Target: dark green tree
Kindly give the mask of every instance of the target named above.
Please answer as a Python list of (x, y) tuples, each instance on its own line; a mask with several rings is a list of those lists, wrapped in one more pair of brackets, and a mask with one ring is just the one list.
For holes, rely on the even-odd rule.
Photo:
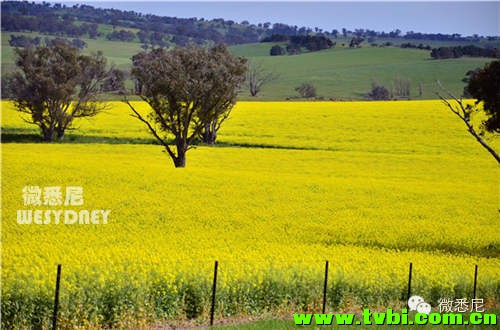
[(349, 47), (352, 48), (357, 48), (361, 47), (361, 44), (364, 40), (364, 38), (360, 37), (353, 37), (350, 42)]
[(277, 45), (273, 45), (270, 50), (270, 55), (273, 56), (278, 56), (283, 55), (287, 52), (284, 51), (286, 50), (281, 47), (282, 46)]
[(467, 92), (474, 98), (477, 100), (476, 104), (482, 102), (484, 110), (488, 117), (483, 123), (485, 129), (490, 132), (500, 133), (500, 61), (496, 60), (488, 64), (483, 68), (472, 72), (466, 88)]
[(368, 98), (372, 100), (389, 100), (390, 98), (390, 94), (389, 90), (385, 87), (376, 83), (372, 83), (372, 87), (370, 92), (367, 95)]
[[(136, 90), (141, 98), (150, 105), (152, 111), (148, 117), (136, 109), (132, 103), (125, 99), (135, 117), (145, 123), (151, 133), (165, 149), (173, 161), (175, 167), (186, 167), (186, 153), (192, 146), (193, 140), (200, 136), (209, 138), (208, 143), (215, 141), (217, 131), (222, 123), (226, 119), (235, 103), (238, 87), (244, 80), (246, 68), (246, 59), (232, 55), (225, 46), (219, 46), (209, 49), (192, 46), (186, 48), (177, 47), (169, 51), (159, 48), (147, 53), (141, 52), (133, 57), (132, 75), (136, 80)], [(170, 145), (172, 136), (174, 146)]]
[[(235, 56), (229, 52), (226, 46), (220, 45), (210, 49), (208, 60), (214, 73), (210, 81), (206, 83), (207, 92), (206, 96), (201, 102), (202, 111), (200, 117), (204, 125), (199, 135), (204, 143), (211, 145), (215, 144), (217, 138), (217, 134), (222, 124), (229, 116), (236, 101), (237, 95), (246, 78), (247, 62), (245, 58)], [(269, 80), (273, 77), (269, 75)]]
[(62, 140), (66, 130), (70, 128), (75, 118), (89, 117), (95, 115), (106, 107), (103, 103), (95, 102), (102, 85), (108, 75), (106, 68), (106, 60), (101, 52), (90, 56), (80, 54), (78, 49), (60, 40), (52, 40), (48, 46), (28, 47), (15, 50), (16, 56), (16, 64), (19, 69), (10, 80), (8, 88), (17, 110), (30, 116), (24, 120), (40, 127), (44, 141), (50, 142), (55, 139)]

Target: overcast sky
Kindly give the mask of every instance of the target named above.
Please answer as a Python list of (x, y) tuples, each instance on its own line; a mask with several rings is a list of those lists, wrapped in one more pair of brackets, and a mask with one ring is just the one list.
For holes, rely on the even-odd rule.
[(254, 24), (267, 22), (310, 27), (316, 27), (328, 30), (346, 28), (350, 30), (361, 28), (389, 32), (396, 29), (400, 29), (404, 32), (410, 31), (428, 33), (437, 33), (470, 35), (474, 34), (496, 36), (500, 36), (500, 2), (486, 2), (482, 1), (466, 2), (433, 2), (397, 2), (393, 1), (379, 2), (372, 1), (366, 2), (356, 1), (352, 2), (326, 1), (321, 2), (305, 1), (298, 2), (282, 1), (220, 1), (216, 2), (208, 1), (186, 1), (182, 2), (166, 1), (149, 1), (145, 2), (131, 1), (83, 1), (77, 2), (61, 1), (68, 5), (78, 3), (83, 3), (102, 8), (114, 8), (164, 16), (172, 16), (186, 18), (194, 17), (207, 19), (222, 18), (239, 22), (246, 20)]

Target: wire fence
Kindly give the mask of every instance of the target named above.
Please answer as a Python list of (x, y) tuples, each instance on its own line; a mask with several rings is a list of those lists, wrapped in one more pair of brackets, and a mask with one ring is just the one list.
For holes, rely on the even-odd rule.
[[(54, 302), (52, 320), (52, 330), (56, 330), (57, 328), (59, 311), (59, 306), (60, 286), (62, 274), (62, 265), (58, 263), (57, 270), (55, 287)], [(217, 281), (219, 262), (215, 260), (214, 264), (213, 277), (211, 295), (210, 318), (209, 325), (214, 326), (214, 317), (217, 298)], [(327, 300), (329, 265), (328, 259), (325, 263), (325, 268), (323, 284), (322, 305), (322, 313), (326, 313)], [(409, 262), (408, 275), (407, 290), (406, 301), (411, 297), (412, 291), (413, 267), (413, 263)], [(476, 299), (477, 293), (478, 266), (475, 264), (473, 282), (473, 298)]]

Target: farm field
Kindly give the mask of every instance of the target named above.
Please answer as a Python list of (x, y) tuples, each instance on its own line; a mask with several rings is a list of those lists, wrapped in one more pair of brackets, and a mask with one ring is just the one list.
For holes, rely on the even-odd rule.
[[(273, 43), (258, 43), (233, 46), (229, 48), (234, 54), (247, 57), (250, 61), (260, 64), (265, 71), (274, 73), (280, 78), (265, 84), (257, 98), (250, 97), (247, 90), (243, 89), (239, 96), (239, 100), (252, 101), (283, 101), (288, 98), (299, 97), (294, 88), (305, 82), (313, 84), (317, 89), (317, 94), (327, 99), (346, 100), (364, 100), (373, 82), (383, 85), (390, 89), (391, 83), (400, 78), (411, 79), (411, 99), (435, 99), (438, 88), (436, 83), (437, 79), (448, 89), (456, 95), (462, 95), (464, 84), (462, 80), (468, 71), (481, 67), (493, 59), (483, 58), (464, 58), (444, 60), (431, 60), (430, 51), (414, 49), (402, 49), (398, 47), (367, 47), (356, 49), (351, 49), (339, 46), (328, 50), (292, 56), (269, 56), (269, 50)], [(97, 39), (83, 39), (89, 46), (82, 51), (87, 54), (99, 50), (108, 58), (108, 62), (123, 70), (129, 70), (132, 56), (142, 50), (139, 43), (127, 43)], [(16, 33), (8, 33), (2, 32), (2, 74), (10, 73), (15, 69), (13, 48), (8, 45), (10, 34), (17, 35), (24, 34), (34, 38), (38, 34)], [(127, 88), (132, 88), (130, 81)], [(117, 98), (112, 95), (107, 98)]]
[[(216, 319), (265, 313), (283, 314), (320, 309), (324, 260), (330, 260), (329, 310), (351, 310), (362, 306), (399, 307), (406, 293), (408, 263), (414, 263), (413, 292), (427, 298), (434, 306), (441, 297), (471, 297), (474, 265), (479, 265), (478, 297), (484, 298), (490, 308), (500, 300), (500, 259), (499, 178), (498, 165), (467, 132), (460, 121), (438, 101), (358, 102), (239, 102), (219, 134), (219, 144), (214, 147), (200, 146), (188, 152), (186, 169), (175, 169), (138, 120), (130, 117), (128, 108), (120, 102), (110, 102), (110, 110), (92, 119), (79, 121), (63, 143), (45, 144), (35, 142), (36, 129), (25, 124), (9, 102), (2, 101), (2, 119), (2, 147), (2, 244), (2, 325), (7, 328), (27, 328), (50, 323), (56, 265), (62, 263), (61, 322), (63, 326), (127, 328), (157, 322), (191, 319), (204, 324), (208, 318), (213, 262), (218, 259), (220, 267)], [(111, 209), (107, 225), (17, 224), (16, 211), (24, 208), (22, 188), (26, 186), (82, 186), (84, 197), (83, 209)], [(499, 148), (499, 141), (491, 140), (492, 145)]]
[[(124, 70), (129, 68), (132, 56), (138, 52), (142, 51), (140, 43), (128, 43), (99, 39), (82, 38), (88, 45), (83, 51), (84, 54), (89, 54), (93, 52), (102, 51), (107, 58), (109, 62), (114, 64), (118, 68)], [(39, 34), (37, 33), (2, 32), (2, 48), (1, 52), (2, 56), (2, 73), (4, 74), (13, 71), (15, 68), (15, 63), (14, 48), (9, 45), (10, 35), (18, 36), (20, 35), (24, 35), (32, 38), (39, 37), (43, 40), (45, 37), (54, 38), (55, 36)]]
[[(355, 49), (338, 47), (328, 50), (304, 54), (296, 56), (270, 56), (263, 52), (264, 48), (258, 43), (231, 47), (234, 53), (242, 56), (246, 53), (257, 55), (249, 59), (259, 64), (264, 68), (277, 74), (279, 79), (269, 83), (259, 96), (260, 100), (281, 100), (298, 96), (293, 89), (305, 81), (317, 87), (317, 94), (327, 99), (331, 98), (337, 100), (363, 100), (374, 82), (386, 86), (390, 89), (391, 83), (402, 77), (410, 79), (411, 83), (410, 98), (415, 99), (435, 99), (438, 90), (436, 82), (438, 80), (451, 91), (460, 96), (463, 92), (463, 85), (461, 81), (468, 71), (477, 67), (482, 67), (492, 59), (480, 58), (465, 58), (446, 60), (432, 60), (429, 51), (414, 49), (403, 49), (395, 47), (376, 48), (370, 47)], [(420, 83), (422, 87), (422, 96), (419, 90)], [(267, 45), (269, 51), (272, 43)]]

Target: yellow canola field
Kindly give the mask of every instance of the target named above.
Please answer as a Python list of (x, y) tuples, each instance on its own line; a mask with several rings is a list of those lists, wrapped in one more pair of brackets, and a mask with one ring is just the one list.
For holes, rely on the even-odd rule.
[[(56, 265), (63, 264), (61, 319), (66, 325), (126, 327), (162, 319), (206, 318), (210, 299), (210, 283), (214, 259), (221, 264), (217, 316), (257, 314), (267, 311), (319, 309), (324, 261), (330, 260), (329, 308), (336, 309), (361, 305), (393, 307), (405, 296), (408, 264), (414, 262), (413, 290), (435, 304), (440, 297), (471, 297), (474, 264), (479, 265), (479, 296), (490, 302), (499, 301), (500, 274), (499, 172), (495, 161), (472, 138), (453, 115), (437, 101), (404, 102), (300, 103), (239, 103), (219, 134), (219, 147), (199, 147), (188, 152), (186, 169), (175, 169), (160, 146), (139, 144), (133, 139), (149, 139), (147, 132), (122, 103), (112, 103), (109, 112), (75, 123), (78, 128), (65, 138), (70, 142), (73, 136), (107, 137), (127, 144), (80, 143), (3, 143), (2, 148), (2, 234), (3, 326), (24, 327), (49, 324)], [(85, 203), (74, 210), (111, 210), (107, 224), (17, 224), (17, 211), (31, 207), (23, 205), (23, 187), (81, 186)], [(10, 134), (37, 132), (22, 122), (8, 102), (2, 103), (2, 129)], [(42, 205), (31, 209), (73, 209)]]

